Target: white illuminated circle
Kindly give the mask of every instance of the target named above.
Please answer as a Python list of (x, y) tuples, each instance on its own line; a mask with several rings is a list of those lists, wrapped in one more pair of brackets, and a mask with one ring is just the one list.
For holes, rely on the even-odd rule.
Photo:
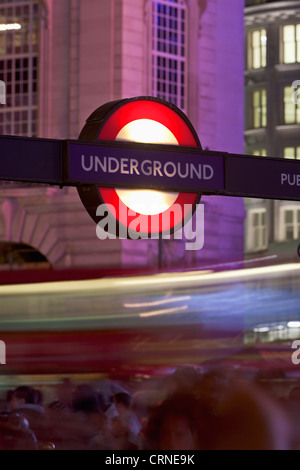
[[(120, 199), (128, 208), (137, 213), (145, 215), (155, 215), (163, 212), (169, 209), (175, 202), (179, 193), (169, 192), (164, 192), (152, 190), (125, 190), (116, 188), (116, 192)], [(168, 144), (173, 145), (179, 145), (177, 140), (172, 132), (164, 125), (156, 121), (148, 119), (139, 119), (130, 122), (121, 129), (117, 135), (116, 140), (123, 141), (130, 141), (146, 143)]]
[(171, 144), (178, 145), (178, 142), (174, 135), (167, 127), (160, 123), (156, 121), (148, 119), (139, 119), (130, 122), (121, 129), (117, 135), (116, 140), (128, 141), (141, 142), (146, 143)]

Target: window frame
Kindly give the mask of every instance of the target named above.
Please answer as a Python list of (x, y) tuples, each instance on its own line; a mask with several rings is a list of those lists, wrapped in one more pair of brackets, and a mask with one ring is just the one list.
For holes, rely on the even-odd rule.
[[(296, 145), (291, 145), (283, 148), (283, 158), (287, 159), (296, 160), (300, 160), (300, 146)], [(285, 156), (286, 150), (289, 149), (293, 149), (294, 155), (295, 156), (291, 157)]]
[[(249, 210), (247, 215), (248, 223), (248, 250), (252, 252), (257, 252), (266, 250), (268, 246), (268, 233), (267, 216), (267, 212), (266, 208), (254, 208)], [(258, 226), (254, 226), (254, 217), (258, 215), (259, 217), (259, 222)], [(258, 237), (259, 243), (257, 244), (255, 243), (256, 239), (256, 232), (258, 232)], [(262, 222), (262, 215), (264, 215), (265, 220), (263, 225)]]
[[(284, 125), (295, 125), (300, 124), (300, 100), (296, 100), (298, 101), (296, 102), (293, 101), (293, 92), (291, 86), (292, 85), (284, 85), (282, 88), (282, 105), (283, 109), (282, 114), (282, 121)], [(288, 121), (287, 118), (287, 106), (288, 104), (290, 108), (293, 108), (293, 111), (294, 117), (292, 121)], [(286, 97), (286, 91), (287, 93), (287, 100)]]
[[(300, 239), (300, 205), (285, 205), (281, 207), (280, 208), (280, 214), (279, 221), (280, 225), (279, 227), (280, 241), (285, 242), (292, 242), (297, 240)], [(290, 210), (293, 214), (293, 220), (292, 224), (293, 230), (293, 238), (291, 239), (287, 238), (287, 234), (286, 230), (287, 226), (286, 221), (286, 214)], [(299, 223), (297, 220), (298, 214), (299, 212)]]
[[(268, 121), (267, 110), (267, 88), (256, 88), (251, 90), (248, 96), (248, 106), (251, 111), (250, 115), (251, 119), (249, 123), (249, 129), (266, 129)], [(255, 95), (257, 92), (259, 95), (259, 106), (255, 108)], [(265, 105), (262, 104), (262, 96), (263, 92), (265, 96)], [(256, 117), (257, 117), (256, 113), (258, 113), (259, 119), (259, 125), (256, 125)]]
[[(8, 107), (0, 108), (0, 133), (8, 135), (15, 135), (31, 137), (37, 137), (39, 133), (40, 62), (40, 47), (39, 40), (41, 33), (41, 12), (44, 6), (38, 0), (33, 1), (25, 0), (21, 2), (5, 3), (0, 5), (0, 13), (7, 22), (9, 18), (8, 14), (11, 11), (16, 23), (20, 22), (25, 27), (20, 30), (9, 32), (1, 32), (0, 34), (6, 35), (4, 42), (7, 42), (7, 37), (11, 37), (11, 50), (5, 50), (0, 56), (0, 77), (6, 84), (6, 95)], [(22, 33), (24, 37), (23, 47), (18, 35)]]
[[(281, 25), (280, 34), (280, 39), (281, 59), (281, 63), (285, 65), (288, 65), (300, 63), (300, 23), (299, 23), (293, 22), (295, 23), (286, 23)], [(284, 31), (286, 27), (294, 27), (294, 33), (295, 59), (292, 61), (286, 61), (285, 58), (285, 46), (284, 35)], [(297, 41), (297, 26), (299, 29), (299, 41)]]
[[(268, 54), (267, 51), (267, 42), (268, 40), (267, 35), (267, 31), (265, 27), (260, 28), (252, 29), (247, 33), (247, 70), (258, 70), (263, 69), (267, 67)], [(259, 33), (260, 41), (259, 50), (260, 54), (259, 65), (258, 67), (254, 67), (254, 52), (253, 37), (255, 33)], [(266, 33), (265, 34), (266, 40), (265, 44), (262, 44), (262, 39), (263, 35), (262, 32)]]
[[(188, 29), (189, 16), (188, 13), (188, 6), (185, 0), (150, 0), (151, 19), (150, 60), (150, 87), (152, 95), (172, 103), (186, 113), (188, 108)], [(155, 19), (159, 4), (167, 9), (177, 9), (177, 27), (168, 29), (167, 25), (162, 24), (160, 30), (156, 25)], [(177, 54), (167, 51), (158, 49), (162, 46), (176, 49), (176, 41), (167, 41), (167, 37), (171, 39), (172, 35), (176, 36), (181, 38), (177, 43)], [(176, 21), (171, 15), (167, 15), (162, 12), (161, 19), (166, 21), (169, 17), (169, 23), (173, 25)], [(182, 22), (184, 22), (184, 30), (182, 33)], [(166, 37), (161, 38), (163, 32)], [(182, 55), (182, 46), (185, 52)], [(184, 12), (184, 18), (182, 18), (182, 12)], [(178, 21), (178, 14), (181, 18)]]

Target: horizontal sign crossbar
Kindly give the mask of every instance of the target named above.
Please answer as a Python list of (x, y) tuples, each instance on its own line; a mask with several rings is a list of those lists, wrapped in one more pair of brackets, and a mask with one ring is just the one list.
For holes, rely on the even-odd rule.
[(112, 146), (110, 142), (99, 146), (87, 145), (76, 143), (69, 143), (68, 170), (68, 181), (74, 183), (93, 183), (100, 186), (121, 187), (128, 187), (188, 192), (198, 192), (200, 188), (212, 192), (225, 189), (224, 184), (224, 160), (222, 156), (212, 153), (199, 155), (199, 152), (193, 152), (194, 148), (185, 149), (185, 152), (180, 151), (178, 146), (155, 145), (151, 147), (144, 145), (125, 145), (119, 143)]
[(109, 141), (86, 142), (73, 140), (38, 139), (8, 136), (0, 136), (0, 180), (43, 183), (61, 186), (70, 186), (93, 185), (136, 189), (140, 188), (242, 197), (273, 199), (300, 200), (300, 161), (269, 157), (259, 157), (200, 150), (199, 148), (160, 144), (147, 144), (131, 142)]

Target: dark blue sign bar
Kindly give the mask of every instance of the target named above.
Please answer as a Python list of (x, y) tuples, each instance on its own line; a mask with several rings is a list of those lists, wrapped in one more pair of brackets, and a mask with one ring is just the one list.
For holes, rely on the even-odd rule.
[(53, 184), (62, 184), (62, 142), (58, 140), (44, 139), (36, 139), (23, 137), (5, 136), (0, 136), (0, 180), (8, 180), (26, 182), (33, 182)]
[(197, 192), (201, 191), (214, 192), (225, 191), (224, 178), (224, 155), (212, 152), (201, 153), (199, 149), (185, 147), (183, 152), (179, 146), (152, 145), (120, 142), (108, 142), (95, 145), (76, 142), (69, 142), (68, 149), (68, 171), (67, 178), (70, 183), (95, 184), (100, 186), (123, 187), (128, 187), (188, 192)]
[(259, 198), (274, 199), (300, 200), (300, 162), (296, 160), (279, 159), (268, 157), (258, 157), (248, 156), (228, 155), (226, 162), (226, 177), (225, 181), (226, 195), (230, 195)]
[(0, 180), (42, 183), (63, 186), (95, 185), (113, 187), (156, 189), (170, 191), (195, 192), (228, 196), (291, 200), (300, 201), (300, 162), (296, 160), (289, 160), (270, 157), (258, 157), (207, 151), (203, 151), (198, 148), (167, 145), (102, 141), (97, 142), (69, 141), (8, 136), (0, 136)]

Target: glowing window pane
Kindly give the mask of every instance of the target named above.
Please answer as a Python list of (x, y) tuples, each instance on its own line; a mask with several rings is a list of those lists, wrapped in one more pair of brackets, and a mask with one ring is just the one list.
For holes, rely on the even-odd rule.
[(260, 102), (260, 96), (259, 91), (255, 91), (253, 94), (253, 103), (255, 108), (259, 106)]
[(253, 68), (256, 69), (260, 68), (261, 61), (260, 58), (260, 49), (256, 48), (254, 48), (253, 51)]
[(254, 128), (265, 127), (267, 123), (267, 103), (266, 90), (261, 90), (259, 91), (255, 91), (253, 94), (253, 124)]
[(266, 103), (267, 99), (266, 94), (266, 90), (262, 90), (261, 95), (262, 108), (262, 112), (261, 123), (262, 127), (266, 127), (267, 123), (267, 108)]
[(287, 25), (283, 27), (283, 38), (285, 42), (293, 42), (294, 40), (295, 33), (295, 29), (294, 25)]
[(261, 68), (266, 66), (267, 54), (267, 37), (265, 28), (260, 30), (256, 30), (251, 33), (249, 37), (250, 50), (249, 51), (249, 60), (248, 67), (255, 69)]
[(261, 55), (262, 53), (261, 60), (261, 65), (262, 67), (266, 67), (267, 61), (267, 49), (265, 45), (264, 47), (262, 47)]
[(265, 29), (263, 29), (262, 28), (260, 37), (261, 47), (261, 66), (264, 67), (266, 66), (267, 58), (267, 34)]
[(253, 104), (254, 110), (253, 108), (254, 122), (254, 128), (259, 128), (260, 126), (260, 119), (261, 115), (260, 111), (259, 92), (254, 92), (253, 99)]
[(259, 211), (252, 213), (252, 221), (251, 225), (252, 235), (252, 249), (256, 251), (261, 250), (266, 248), (267, 244), (267, 238), (266, 215), (266, 210), (259, 210)]
[(284, 158), (293, 159), (295, 158), (295, 151), (294, 147), (286, 147), (284, 150)]
[(260, 45), (260, 32), (258, 31), (254, 31), (252, 35), (253, 48), (254, 47), (259, 47)]
[(284, 92), (284, 122), (287, 124), (295, 123), (296, 115), (296, 105), (292, 102), (291, 95), (291, 91), (290, 87), (285, 87)]
[(265, 156), (267, 155), (266, 150), (267, 149), (258, 149), (254, 151), (253, 154), (255, 156)]
[(300, 110), (299, 106), (296, 105), (296, 123), (298, 123), (299, 125), (300, 121)]
[(294, 63), (296, 60), (296, 51), (295, 30), (295, 26), (293, 25), (285, 25), (283, 29), (284, 52), (284, 63)]

